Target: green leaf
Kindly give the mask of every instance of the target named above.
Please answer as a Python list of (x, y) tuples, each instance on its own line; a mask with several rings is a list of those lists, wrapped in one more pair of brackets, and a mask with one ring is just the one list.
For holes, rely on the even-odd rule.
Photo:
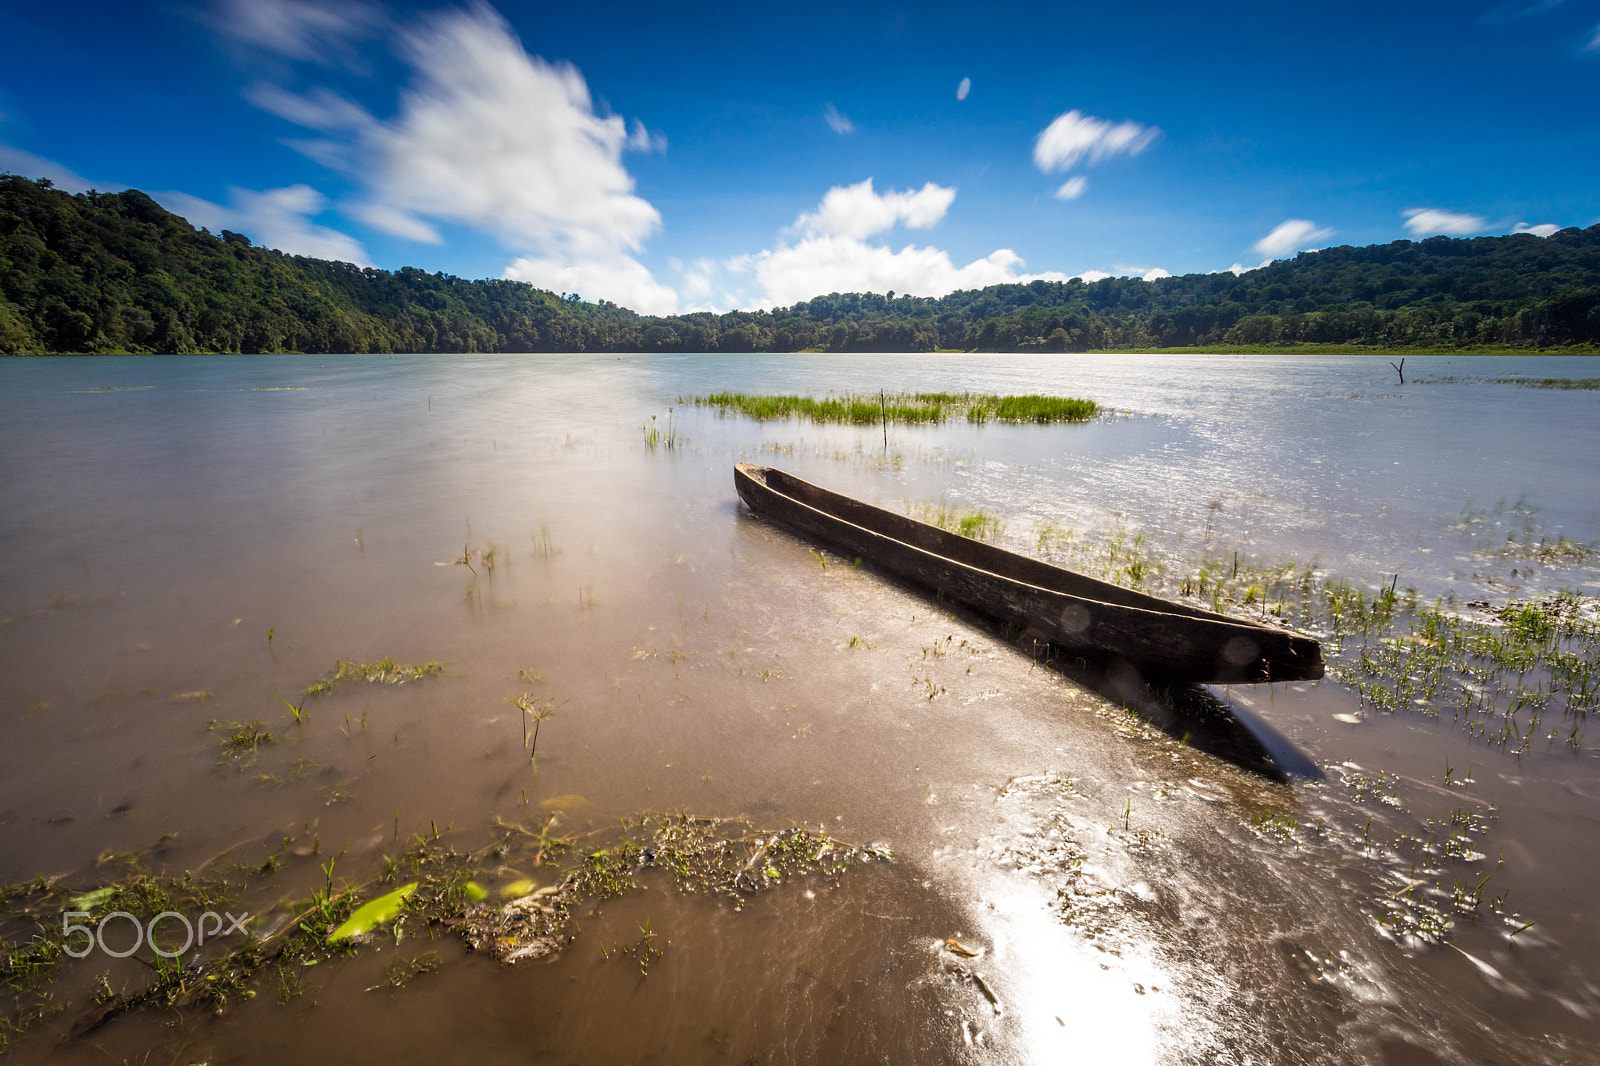
[(116, 892), (115, 886), (106, 886), (72, 898), (69, 902), (70, 908), (75, 911), (90, 911), (108, 902)]
[(350, 918), (331, 933), (327, 939), (330, 943), (367, 933), (381, 924), (395, 918), (400, 912), (405, 901), (417, 888), (417, 882), (412, 882), (394, 891), (370, 901), (355, 911)]
[(470, 899), (476, 902), (484, 899), (489, 895), (488, 890), (474, 880), (468, 880), (463, 887), (466, 894)]

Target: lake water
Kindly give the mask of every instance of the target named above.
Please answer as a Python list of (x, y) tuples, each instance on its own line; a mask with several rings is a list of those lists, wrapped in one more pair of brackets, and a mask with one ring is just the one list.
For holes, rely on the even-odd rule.
[[(17, 1055), (63, 1062), (158, 1061), (800, 1062), (1570, 1062), (1600, 1056), (1600, 937), (1590, 921), (1600, 812), (1600, 737), (1534, 745), (1518, 757), (1422, 713), (1370, 714), (1335, 680), (1216, 693), (1321, 770), (1281, 784), (1146, 728), (982, 624), (746, 513), (732, 489), (733, 463), (753, 460), (902, 512), (949, 504), (998, 516), (1001, 545), (1035, 551), (1041, 531), (1070, 529), (1080, 547), (1139, 536), (1164, 559), (1297, 560), (1371, 590), (1392, 581), (1427, 603), (1600, 590), (1594, 557), (1549, 561), (1496, 550), (1507, 537), (1600, 541), (1600, 391), (1521, 388), (1488, 378), (1600, 378), (1597, 358), (1408, 357), (1404, 387), (1382, 357), (902, 356), (531, 356), (9, 358), (0, 376), (0, 881), (60, 874), (92, 886), (97, 857), (125, 851), (172, 872), (280, 846), (284, 864), (253, 905), (310, 895), (330, 855), (351, 884), (375, 878), (398, 838), (432, 828), (474, 847), (495, 820), (585, 831), (649, 809), (812, 826), (895, 854), (828, 884), (790, 883), (736, 907), (655, 887), (583, 912), (579, 937), (558, 957), (508, 968), (441, 938), (442, 969), (376, 992), (393, 946), (307, 969), (308, 994), (281, 1006), (269, 989), (223, 1014), (135, 1012), (70, 1041), (71, 1011), (38, 1025)], [(843, 427), (725, 417), (679, 398), (723, 389), (744, 392), (965, 391), (1089, 396), (1113, 413), (1079, 426)], [(1481, 883), (1485, 906), (1456, 917), (1444, 944), (1407, 941), (1392, 923), (1421, 884)], [(402, 686), (345, 685), (311, 700), (299, 726), (284, 706), (343, 659), (443, 663), (442, 675)], [(259, 720), (280, 739), (243, 766), (219, 760), (215, 722)], [(600, 953), (649, 921), (666, 950), (645, 977)], [(148, 969), (96, 957), (62, 968), (63, 989), (87, 987), (99, 971), (135, 987)], [(1412, 842), (1453, 821), (1471, 828), (1454, 860), (1418, 864)], [(531, 768), (514, 695), (550, 699)], [(648, 448), (641, 425), (670, 412), (677, 446)]]

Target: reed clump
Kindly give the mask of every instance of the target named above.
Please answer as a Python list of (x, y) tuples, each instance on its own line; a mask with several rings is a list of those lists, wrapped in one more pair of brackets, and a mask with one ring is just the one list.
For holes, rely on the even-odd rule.
[(723, 392), (680, 398), (681, 403), (710, 407), (762, 421), (801, 418), (816, 423), (871, 425), (886, 422), (911, 425), (936, 424), (957, 420), (978, 424), (990, 422), (1045, 424), (1087, 422), (1104, 412), (1094, 400), (1040, 395), (996, 395), (976, 393), (900, 393), (877, 395), (848, 393), (816, 397)]

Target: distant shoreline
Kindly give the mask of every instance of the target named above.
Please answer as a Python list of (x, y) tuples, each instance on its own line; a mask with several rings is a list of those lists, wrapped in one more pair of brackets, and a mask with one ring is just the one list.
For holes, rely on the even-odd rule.
[(805, 352), (1127, 352), (1171, 354), (1594, 354), (1600, 351), (1600, 224), (1551, 234), (1429, 239), (1307, 252), (1247, 272), (1007, 283), (931, 296), (867, 292), (822, 294), (786, 307), (644, 316), (609, 300), (555, 293), (507, 279), (469, 280), (406, 266), (394, 271), (292, 255), (257, 246), (241, 233), (200, 231), (140, 192), (70, 194), (24, 178), (0, 174), (0, 335), (0, 353), (355, 352)]
[(103, 351), (81, 352), (56, 351), (0, 353), (0, 358), (55, 358), (177, 356), (207, 357), (222, 355), (269, 357), (280, 355), (353, 356), (388, 355), (612, 355), (621, 356), (690, 355), (823, 355), (846, 356), (877, 355), (1044, 355), (1063, 358), (1106, 355), (1322, 355), (1522, 357), (1545, 356), (1600, 356), (1600, 347), (1580, 345), (1545, 348), (1443, 348), (1301, 345), (1297, 346), (1257, 346), (1129, 347), (1060, 352), (1036, 346), (1016, 349), (962, 349), (843, 351), (816, 348), (779, 351), (736, 352), (630, 351), (485, 351), (467, 352), (450, 350), (341, 352), (288, 350), (257, 352), (159, 352)]

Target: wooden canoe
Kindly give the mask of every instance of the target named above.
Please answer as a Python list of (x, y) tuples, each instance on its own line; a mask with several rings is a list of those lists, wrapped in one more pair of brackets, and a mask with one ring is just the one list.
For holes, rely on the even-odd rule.
[(1320, 644), (1312, 638), (1129, 590), (976, 541), (821, 488), (776, 469), (741, 462), (735, 466), (735, 488), (751, 511), (777, 520), (842, 553), (861, 558), (909, 582), (935, 590), (982, 613), (1017, 626), (1037, 639), (1097, 662), (1125, 661), (1149, 677), (1205, 683), (1244, 683), (1310, 680), (1324, 675)]

